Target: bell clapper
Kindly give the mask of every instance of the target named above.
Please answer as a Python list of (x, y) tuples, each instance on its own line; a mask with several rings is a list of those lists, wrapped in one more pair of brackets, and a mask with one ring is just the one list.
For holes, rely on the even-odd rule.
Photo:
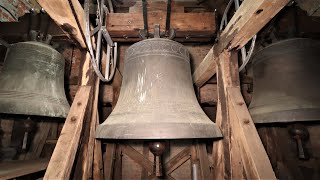
[(158, 177), (163, 176), (162, 159), (162, 155), (164, 152), (166, 148), (165, 142), (160, 142), (161, 141), (157, 142), (150, 142), (149, 144), (149, 148), (152, 153), (153, 153), (154, 157), (154, 163), (153, 170), (153, 174)]
[(297, 144), (298, 156), (299, 159), (304, 160), (308, 160), (309, 158), (309, 156), (304, 146), (304, 141), (307, 141), (309, 137), (309, 133), (307, 129), (304, 126), (300, 125), (293, 125), (289, 130), (290, 135), (292, 135), (293, 139), (295, 139)]

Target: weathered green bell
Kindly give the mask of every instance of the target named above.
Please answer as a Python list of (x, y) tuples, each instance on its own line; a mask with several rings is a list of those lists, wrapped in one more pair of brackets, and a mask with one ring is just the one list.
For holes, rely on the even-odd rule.
[(64, 86), (64, 68), (65, 64), (63, 56), (49, 45), (43, 43), (30, 41), (31, 42), (22, 42), (11, 45), (7, 51), (5, 59), (4, 66), (0, 75), (0, 113), (30, 115), (54, 117), (66, 117), (70, 108), (65, 95)]

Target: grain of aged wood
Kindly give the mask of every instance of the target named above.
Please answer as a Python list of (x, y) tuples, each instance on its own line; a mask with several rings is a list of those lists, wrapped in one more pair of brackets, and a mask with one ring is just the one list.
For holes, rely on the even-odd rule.
[(24, 158), (25, 160), (36, 159), (40, 157), (42, 150), (46, 142), (49, 132), (50, 129), (55, 122), (50, 122), (42, 121), (44, 122), (40, 122), (36, 132), (35, 136), (32, 141), (30, 149), (29, 149)]
[(48, 165), (49, 159), (39, 159), (35, 160), (30, 160), (14, 161), (3, 163), (0, 164), (0, 179), (11, 179), (26, 175), (38, 172), (46, 169)]
[(208, 179), (212, 179), (210, 171), (210, 167), (207, 150), (206, 148), (206, 144), (204, 143), (196, 143), (197, 156), (199, 160), (200, 170), (199, 174), (200, 173), (203, 180)]
[[(95, 138), (94, 150), (94, 154), (93, 171), (93, 178), (96, 179), (103, 179), (104, 175), (103, 168), (103, 160), (102, 149), (101, 141), (96, 139)], [(97, 121), (96, 126), (100, 125), (99, 124), (99, 117), (97, 114)]]
[(204, 85), (204, 86), (200, 88), (200, 103), (203, 104), (216, 105), (218, 98), (217, 88), (217, 84), (208, 84)]
[(190, 147), (188, 147), (184, 149), (172, 158), (166, 163), (165, 164), (166, 174), (169, 174), (173, 172), (174, 171), (188, 160), (190, 159), (190, 155), (191, 151)]
[(247, 179), (276, 179), (276, 178), (266, 152), (261, 141), (251, 117), (244, 100), (241, 94), (239, 87), (229, 87), (227, 89), (229, 108), (229, 113), (232, 120), (231, 124), (233, 132), (236, 136), (235, 137), (241, 149), (241, 156), (246, 174)]
[[(167, 2), (163, 1), (146, 1), (146, 5), (148, 13), (149, 12), (155, 12), (159, 11), (166, 12), (167, 10)], [(178, 12), (183, 13), (184, 11), (184, 4), (180, 2), (171, 2), (171, 12)], [(142, 1), (136, 1), (134, 6), (132, 6), (129, 8), (129, 12), (131, 13), (134, 12), (138, 13), (142, 13)]]
[[(242, 126), (237, 125), (239, 118), (237, 118), (241, 112), (230, 107), (230, 103), (234, 100), (234, 96), (230, 97), (228, 89), (233, 88), (238, 90), (241, 97), (240, 88), (237, 60), (237, 55), (235, 51), (229, 52), (226, 49), (219, 57), (217, 64), (218, 101), (217, 115), (216, 122), (220, 127), (223, 134), (224, 134), (224, 139), (214, 142), (213, 149), (213, 173), (214, 179), (232, 179), (255, 178), (264, 178), (273, 179), (275, 178), (269, 159), (268, 159), (256, 130), (253, 124), (249, 128), (245, 128)], [(243, 116), (245, 123), (250, 122), (251, 117), (248, 113), (246, 118)], [(244, 108), (246, 108), (246, 105), (244, 101), (238, 102), (239, 100), (236, 102)], [(255, 160), (257, 154), (263, 158)], [(251, 140), (246, 140), (245, 138), (249, 138)], [(247, 131), (245, 135), (243, 131)], [(254, 148), (251, 150), (247, 149)]]
[[(170, 27), (176, 29), (176, 37), (190, 38), (195, 37), (213, 37), (216, 31), (215, 21), (215, 17), (214, 13), (210, 12), (198, 13), (180, 13), (172, 12), (171, 19), (171, 23)], [(139, 37), (139, 29), (144, 29), (143, 22), (143, 16), (139, 13), (110, 13), (107, 17), (106, 22), (108, 31), (113, 38), (121, 38), (126, 39), (135, 38)], [(166, 12), (148, 12), (148, 21), (149, 33), (153, 33), (155, 24), (160, 24), (160, 29), (163, 33), (165, 30), (166, 16)], [(201, 19), (201, 21), (198, 20)]]
[(115, 155), (116, 145), (113, 143), (107, 143), (106, 148), (106, 150), (104, 158), (104, 179), (107, 180), (111, 180), (113, 176), (113, 170), (115, 162)]
[[(97, 124), (99, 124), (99, 120), (97, 119), (98, 109), (98, 103), (99, 87), (100, 81), (97, 77), (96, 81), (94, 93), (93, 92), (94, 96), (92, 107), (92, 113), (90, 119), (91, 119), (90, 122), (89, 131), (90, 131), (87, 144), (86, 147), (86, 154), (84, 154), (83, 168), (82, 177), (84, 179), (90, 179), (94, 178), (92, 176), (94, 152), (95, 147), (95, 143), (96, 139), (95, 140), (95, 135)], [(102, 155), (100, 158), (102, 159)], [(101, 147), (97, 147), (100, 148), (101, 150)]]
[(12, 132), (14, 125), (14, 120), (10, 119), (12, 120), (6, 119), (0, 119), (0, 128), (2, 132), (1, 147), (9, 147), (11, 143)]
[[(143, 156), (144, 156), (148, 158), (149, 156), (149, 149), (148, 142), (143, 142), (143, 154), (142, 152)], [(147, 169), (143, 168), (141, 170), (141, 180), (145, 180), (148, 179), (148, 173)]]
[(215, 62), (218, 58), (219, 54), (226, 48), (231, 49), (239, 49), (242, 47), (256, 34), (289, 2), (289, 0), (247, 0), (243, 2), (221, 34), (219, 41), (216, 45), (215, 44), (204, 59), (196, 69), (193, 74), (193, 79), (195, 84), (200, 87), (213, 76), (216, 72)]
[(120, 144), (116, 144), (115, 153), (115, 157), (114, 174), (114, 180), (122, 180), (122, 146)]
[[(225, 50), (219, 57), (217, 64), (217, 72), (218, 94), (217, 112), (216, 119), (216, 123), (220, 128), (224, 136), (223, 139), (213, 143), (213, 179), (231, 179), (235, 177), (242, 178), (242, 163), (235, 159), (239, 156), (240, 149), (234, 145), (233, 134), (230, 125), (230, 119), (228, 113), (226, 87), (239, 87), (239, 78), (237, 68), (238, 69), (236, 52), (229, 52)], [(240, 168), (241, 174), (239, 171)]]
[[(81, 47), (85, 48), (86, 44), (84, 39), (81, 33), (81, 30), (77, 23), (76, 19), (74, 15), (71, 7), (69, 1), (63, 0), (48, 1), (46, 0), (37, 0), (41, 7), (43, 7), (45, 10), (49, 15), (65, 32), (69, 34), (79, 43)], [(77, 17), (80, 18), (78, 23), (83, 23), (82, 27), (84, 27), (84, 12), (79, 2), (73, 3), (75, 2), (71, 2), (74, 9), (77, 13)], [(74, 1), (76, 0), (72, 0), (70, 1)]]
[(133, 160), (138, 164), (142, 166), (144, 168), (150, 173), (153, 173), (153, 163), (151, 161), (141, 154), (136, 150), (130, 146), (126, 144), (122, 144), (124, 145), (121, 145), (122, 152), (125, 154)]
[(78, 147), (81, 133), (83, 126), (83, 122), (86, 111), (90, 97), (91, 87), (85, 86), (81, 86), (78, 91), (75, 98), (68, 115), (62, 130), (55, 149), (49, 163), (44, 179), (69, 179), (71, 171), (75, 157)]

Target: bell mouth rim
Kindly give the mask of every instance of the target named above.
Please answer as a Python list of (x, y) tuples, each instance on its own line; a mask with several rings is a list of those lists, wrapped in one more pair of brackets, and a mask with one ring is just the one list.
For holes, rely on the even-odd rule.
[[(115, 139), (132, 140), (158, 140), (164, 139), (162, 140), (181, 139), (209, 139), (222, 138), (223, 136), (218, 126), (212, 122), (213, 123), (174, 123), (168, 124), (164, 123), (152, 124), (141, 123), (127, 124), (123, 123), (115, 124), (102, 124), (97, 127), (95, 137), (98, 139), (117, 140)], [(155, 131), (155, 125), (157, 129)]]
[(291, 109), (282, 111), (270, 112), (255, 114), (249, 107), (249, 111), (255, 124), (279, 123), (300, 122), (304, 122), (319, 121), (320, 119), (320, 108), (313, 108), (295, 109)]

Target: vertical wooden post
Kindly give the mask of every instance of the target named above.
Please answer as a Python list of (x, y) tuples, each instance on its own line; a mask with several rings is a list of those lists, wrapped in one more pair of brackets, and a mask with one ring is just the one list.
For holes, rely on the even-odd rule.
[(228, 113), (228, 102), (226, 89), (229, 87), (239, 87), (240, 83), (239, 82), (238, 68), (237, 53), (235, 52), (228, 52), (227, 50), (223, 50), (225, 51), (221, 54), (216, 62), (217, 72), (218, 98), (217, 110), (216, 119), (216, 123), (220, 128), (224, 137), (223, 139), (213, 143), (213, 175), (214, 179), (231, 179), (236, 177), (243, 178), (242, 175), (242, 162), (238, 160), (240, 149), (233, 142), (233, 133), (231, 129), (231, 125), (230, 119)]
[(104, 158), (104, 179), (107, 180), (111, 180), (113, 177), (113, 172), (114, 166), (115, 160), (114, 162), (115, 156), (115, 144), (113, 143), (107, 143), (106, 146), (106, 150)]
[(114, 173), (114, 177), (112, 177), (116, 180), (122, 180), (122, 151), (121, 146), (120, 144), (116, 144), (115, 154), (115, 158)]
[(200, 173), (203, 180), (208, 179), (212, 179), (210, 171), (210, 167), (207, 150), (206, 147), (206, 145), (207, 144), (198, 142), (196, 145), (197, 154), (198, 160), (199, 158), (200, 170), (199, 174)]
[[(148, 144), (147, 142), (143, 142), (143, 155), (147, 158), (149, 158), (149, 149)], [(148, 173), (147, 169), (142, 167), (141, 176), (141, 180), (147, 180), (148, 178)]]

